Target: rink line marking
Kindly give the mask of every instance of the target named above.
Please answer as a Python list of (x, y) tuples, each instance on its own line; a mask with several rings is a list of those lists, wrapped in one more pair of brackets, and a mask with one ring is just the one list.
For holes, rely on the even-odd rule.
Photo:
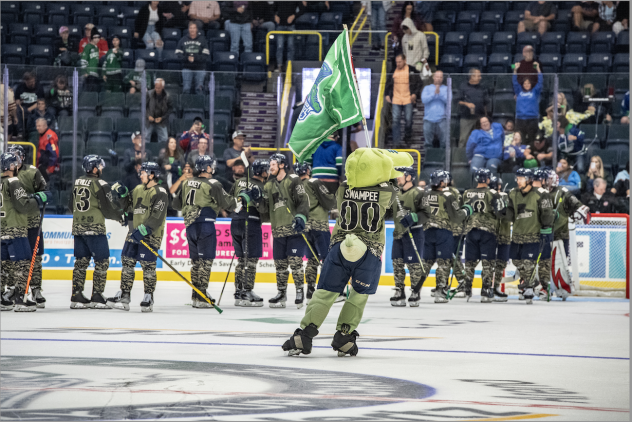
[[(541, 408), (560, 410), (572, 410), (629, 413), (629, 409), (563, 405), (555, 405), (532, 403), (516, 403), (461, 400), (423, 399), (405, 398), (362, 396), (324, 395), (302, 394), (297, 393), (233, 392), (199, 391), (138, 389), (134, 390), (125, 388), (117, 389), (98, 388), (66, 387), (34, 388), (16, 387), (0, 387), (0, 390), (11, 391), (56, 391), (110, 393), (155, 394), (179, 394), (195, 396), (202, 395), (249, 397), (297, 398), (302, 399), (337, 400), (351, 401), (356, 400), (399, 403), (403, 402), (416, 403), (434, 403), (491, 406), (514, 407)], [(476, 421), (499, 420), (511, 420), (517, 417), (495, 418), (467, 419)], [(532, 417), (535, 415), (522, 415), (526, 417)], [(559, 416), (557, 415), (545, 415), (549, 416)]]
[(561, 415), (555, 414), (533, 414), (529, 415), (524, 415), (509, 417), (490, 418), (476, 419), (468, 419), (464, 420), (469, 422), (476, 421), (506, 421), (515, 420), (534, 419), (550, 417), (556, 417)]
[[(83, 339), (53, 339), (31, 338), (0, 338), (0, 341), (40, 341), (63, 342), (85, 342), (108, 343), (154, 344), (194, 345), (211, 346), (232, 346), (265, 347), (281, 347), (278, 345), (265, 344), (231, 343), (213, 343), (191, 342), (144, 341), (124, 340), (101, 340), (95, 339), (91, 340)], [(442, 353), (479, 354), (506, 355), (520, 356), (541, 357), (581, 358), (592, 359), (619, 360), (625, 360), (630, 361), (629, 357), (584, 356), (578, 355), (566, 355), (546, 354), (507, 352), (473, 351), (445, 350), (421, 349), (404, 349), (386, 348), (362, 347), (362, 350), (393, 351), (400, 352), (419, 352)], [(313, 348), (326, 349), (330, 349), (332, 346), (313, 346)]]

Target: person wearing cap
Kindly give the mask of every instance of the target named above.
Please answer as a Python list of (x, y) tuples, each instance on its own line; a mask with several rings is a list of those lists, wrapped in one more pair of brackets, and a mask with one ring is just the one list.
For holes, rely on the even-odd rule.
[(210, 52), (207, 40), (199, 30), (196, 22), (189, 22), (188, 31), (178, 43), (175, 52), (177, 56), (181, 61), (183, 66), (182, 72), (183, 84), (183, 94), (191, 93), (193, 79), (195, 76), (195, 84), (194, 88), (195, 94), (199, 95), (204, 93), (204, 80), (206, 75), (205, 70), (206, 64), (210, 57)]
[(128, 175), (136, 173), (140, 170), (140, 166), (142, 162), (146, 160), (147, 154), (145, 151), (145, 156), (142, 155), (142, 134), (140, 131), (136, 131), (131, 136), (133, 147), (125, 150), (122, 160), (123, 164), (122, 168)]
[(69, 38), (69, 28), (66, 26), (61, 26), (59, 30), (59, 38), (56, 39), (54, 45), (54, 57), (57, 57), (62, 54), (66, 53), (70, 54), (73, 53), (77, 53), (77, 46), (74, 40)]
[(156, 79), (155, 88), (147, 92), (146, 111), (147, 118), (146, 127), (146, 132), (147, 140), (150, 141), (153, 133), (156, 132), (159, 143), (163, 144), (167, 142), (168, 138), (168, 119), (174, 108), (171, 96), (164, 90), (165, 86), (165, 81), (161, 78)]
[(108, 51), (102, 66), (103, 74), (103, 79), (105, 83), (105, 88), (106, 92), (122, 92), (122, 84), (123, 80), (121, 66), (122, 68), (123, 50), (120, 44), (120, 38), (115, 34), (111, 39), (111, 47)]
[(81, 71), (85, 86), (85, 91), (99, 91), (101, 79), (100, 78), (98, 64), (99, 66), (99, 49), (98, 44), (101, 39), (100, 34), (95, 31), (91, 36), (91, 42), (85, 46), (81, 55)]
[[(86, 46), (92, 42), (92, 33), (98, 33), (97, 29), (94, 24), (88, 23), (85, 27), (85, 36), (80, 40), (79, 46), (78, 53), (82, 54)], [(106, 40), (101, 38), (99, 33), (99, 39), (96, 45), (98, 46), (99, 54), (99, 59), (105, 56), (108, 50), (108, 44)]]
[[(179, 144), (181, 149), (185, 152), (185, 156), (189, 159), (189, 154), (193, 151), (198, 150), (200, 140), (204, 138), (207, 142), (207, 145), (210, 145), (210, 136), (206, 133), (204, 133), (204, 126), (202, 117), (195, 117), (195, 118), (191, 127), (189, 130), (182, 133), (179, 139)], [(194, 167), (195, 162), (193, 162)]]
[(224, 152), (223, 158), (226, 163), (226, 177), (231, 178), (233, 173), (232, 168), (237, 160), (241, 160), (241, 154), (243, 150), (251, 164), (254, 160), (250, 147), (244, 147), (245, 139), (245, 135), (242, 131), (238, 130), (232, 134), (232, 138), (233, 144), (231, 148), (227, 148)]
[[(142, 58), (135, 61), (135, 67), (133, 71), (128, 72), (126, 76), (123, 81), (123, 84), (127, 93), (133, 94), (141, 91), (141, 85), (142, 73), (145, 69), (145, 62)], [(147, 72), (146, 75), (147, 90), (153, 89), (153, 83), (149, 72)]]

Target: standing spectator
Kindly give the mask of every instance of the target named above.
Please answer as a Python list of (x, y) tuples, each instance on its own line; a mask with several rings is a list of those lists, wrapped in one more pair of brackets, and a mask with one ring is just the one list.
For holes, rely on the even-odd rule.
[(26, 137), (26, 127), (30, 114), (34, 111), (37, 106), (37, 99), (44, 97), (44, 93), (43, 89), (37, 80), (35, 74), (31, 72), (25, 72), (23, 76), (22, 81), (16, 88), (15, 93), (18, 132)]
[(443, 83), (443, 71), (437, 70), (433, 76), (433, 84), (425, 87), (422, 92), (422, 101), (425, 107), (424, 116), (424, 125), (423, 129), (426, 146), (433, 147), (434, 139), (438, 139), (439, 144), (441, 148), (445, 148), (446, 144), (446, 122), (447, 88)]
[(162, 14), (165, 18), (164, 27), (169, 28), (185, 29), (187, 25), (189, 8), (191, 2), (175, 1), (166, 1), (160, 3)]
[(99, 73), (99, 49), (98, 44), (101, 39), (99, 32), (94, 31), (91, 37), (91, 42), (85, 46), (81, 55), (81, 60), (82, 76), (84, 84), (84, 89), (87, 91), (98, 92), (100, 89), (100, 85), (101, 81)]
[(59, 66), (72, 66), (79, 60), (79, 56), (77, 52), (77, 46), (74, 40), (69, 38), (69, 28), (66, 26), (61, 26), (59, 30), (59, 37), (54, 41), (53, 54), (55, 60), (55, 64)]
[(163, 78), (157, 78), (156, 82), (153, 90), (148, 91), (147, 95), (146, 108), (147, 119), (146, 126), (146, 132), (147, 140), (151, 140), (152, 135), (155, 131), (159, 143), (165, 143), (168, 139), (168, 124), (169, 116), (173, 110), (173, 101), (170, 95), (164, 90), (165, 84)]
[(539, 107), (540, 95), (543, 85), (543, 77), (540, 71), (539, 63), (536, 62), (535, 65), (538, 72), (538, 82), (534, 87), (529, 79), (525, 79), (521, 86), (518, 82), (517, 71), (521, 67), (519, 62), (515, 64), (513, 79), (513, 84), (514, 92), (516, 96), (516, 129), (524, 134), (524, 143), (529, 146), (532, 145), (538, 131), (539, 115)]
[(391, 31), (394, 43), (398, 46), (395, 47), (395, 53), (403, 52), (405, 54), (407, 53), (402, 50), (401, 42), (404, 35), (403, 29), (401, 26), (404, 20), (408, 18), (412, 20), (416, 28), (421, 28), (422, 31), (426, 31), (425, 24), (419, 15), (415, 11), (413, 1), (406, 1), (402, 7), (400, 15), (395, 18)]
[(532, 154), (538, 162), (540, 167), (546, 167), (552, 165), (552, 160), (553, 152), (552, 143), (550, 138), (546, 138), (542, 132), (538, 132), (533, 143), (529, 148)]
[(617, 2), (611, 1), (601, 1), (598, 7), (598, 17), (592, 28), (592, 32), (602, 31), (603, 32), (613, 31), (613, 26), (616, 20), (617, 16)]
[[(298, 2), (292, 1), (279, 1), (277, 4), (276, 14), (274, 18), (277, 25), (277, 31), (294, 31), (295, 27), (294, 23), (297, 17), (299, 17), (297, 11), (299, 8)], [(294, 40), (292, 36), (284, 35), (276, 35), (277, 43), (276, 61), (277, 71), (281, 72), (284, 61), (283, 60), (284, 46), (286, 40), (287, 42), (287, 61), (294, 61)]]
[(251, 25), (252, 27), (252, 14), (248, 7), (248, 1), (233, 1), (234, 8), (230, 14), (230, 22), (226, 20), (225, 24), (230, 34), (231, 41), (230, 52), (239, 53), (239, 46), (240, 40), (243, 40), (245, 54), (252, 52), (253, 43)]
[(525, 145), (522, 144), (522, 137), (520, 132), (515, 132), (510, 145), (504, 147), (503, 151), (502, 162), (499, 168), (499, 172), (504, 173), (515, 173), (520, 167), (528, 168), (537, 167), (537, 162), (530, 153), (529, 148)]
[(343, 165), (342, 146), (338, 143), (339, 135), (336, 131), (335, 133), (331, 135), (319, 146), (310, 159), (305, 160), (312, 166), (312, 177), (320, 180), (332, 195), (338, 190), (340, 177), (343, 172)]
[[(372, 35), (372, 50), (379, 51), (383, 46), (383, 42), (386, 32), (386, 14), (392, 6), (392, 1), (370, 1), (371, 23), (371, 28), (374, 33)], [(367, 2), (363, 2), (364, 5)], [(380, 32), (375, 32), (376, 31), (382, 31)]]
[(232, 135), (232, 140), (233, 144), (231, 148), (227, 148), (224, 152), (223, 158), (226, 164), (226, 174), (228, 178), (232, 173), (232, 168), (235, 162), (240, 159), (243, 150), (250, 163), (254, 161), (250, 146), (246, 147), (244, 146), (245, 142), (245, 135), (242, 131), (236, 130)]
[(554, 20), (557, 12), (557, 8), (552, 2), (544, 1), (531, 1), (525, 11), (525, 19), (519, 22), (517, 32), (520, 33), (527, 31), (531, 32), (537, 30), (540, 35), (541, 36), (550, 29), (552, 20)]
[(400, 124), (401, 115), (404, 114), (405, 120), (405, 130), (404, 141), (409, 142), (412, 135), (412, 121), (413, 109), (421, 90), (421, 81), (419, 72), (412, 66), (406, 65), (406, 57), (403, 53), (396, 56), (396, 68), (392, 76), (388, 81), (385, 89), (386, 101), (392, 104), (392, 126), (393, 144), (395, 148), (401, 147), (402, 141)]
[(46, 94), (46, 98), (48, 103), (55, 113), (55, 115), (59, 117), (72, 115), (72, 110), (73, 98), (72, 91), (68, 86), (67, 76), (63, 75), (57, 75), (54, 81), (53, 86)]
[(431, 23), (434, 19), (434, 13), (438, 8), (441, 2), (437, 1), (427, 1), (418, 1), (415, 6), (415, 10), (423, 23), (422, 31), (427, 32), (434, 31), (432, 23)]
[(262, 30), (266, 33), (275, 30), (276, 26), (275, 21), (275, 7), (273, 2), (254, 1), (249, 4), (252, 15), (252, 27), (253, 31)]
[[(80, 40), (78, 52), (80, 55), (84, 50), (87, 45), (91, 43), (92, 39), (92, 33), (99, 33), (93, 23), (88, 23), (85, 27), (85, 36)], [(99, 53), (99, 59), (105, 56), (108, 50), (108, 45), (106, 40), (99, 37), (97, 45)]]
[(469, 71), (469, 80), (460, 85), (457, 99), (459, 105), (460, 127), (460, 135), (458, 147), (465, 147), (471, 132), (474, 128), (481, 117), (486, 116), (490, 101), (488, 91), (480, 83), (482, 78), (480, 70), (472, 67)]
[(630, 105), (629, 107), (630, 102), (629, 97), (630, 99), (630, 93), (631, 92), (627, 91), (622, 101), (621, 106), (621, 112), (623, 115), (621, 119), (621, 124), (624, 124), (629, 125), (630, 123), (629, 117)]
[(584, 205), (588, 206), (592, 214), (609, 213), (620, 213), (625, 212), (625, 208), (621, 206), (620, 202), (612, 193), (607, 191), (607, 182), (602, 178), (596, 178), (591, 189), (583, 195), (581, 201)]
[(103, 79), (105, 83), (105, 92), (122, 92), (123, 78), (122, 73), (122, 69), (123, 50), (120, 45), (120, 38), (115, 34), (111, 39), (111, 47), (105, 57), (102, 68), (103, 70)]
[(190, 5), (188, 13), (191, 20), (200, 22), (200, 29), (206, 30), (213, 29), (220, 29), (219, 19), (221, 13), (219, 3), (216, 1), (192, 1)]
[(589, 167), (584, 178), (585, 191), (591, 192), (593, 183), (598, 177), (606, 181), (608, 186), (612, 186), (613, 182), (613, 177), (610, 171), (604, 168), (603, 162), (600, 156), (596, 155), (591, 157)]
[(523, 60), (519, 62), (519, 66), (517, 69), (518, 78), (518, 82), (521, 86), (525, 79), (529, 79), (533, 87), (537, 84), (538, 76), (538, 72), (535, 65), (534, 56), (534, 48), (530, 45), (525, 45), (522, 50)]
[(572, 30), (577, 31), (588, 31), (592, 32), (592, 27), (599, 14), (599, 3), (595, 1), (582, 1), (580, 5), (575, 6), (570, 10), (573, 14), (572, 19)]
[(475, 130), (471, 133), (466, 146), (466, 153), (472, 174), (481, 168), (488, 168), (494, 173), (498, 173), (498, 167), (500, 164), (503, 150), (504, 132), (502, 125), (499, 123), (491, 123), (488, 117), (484, 116), (479, 119)]
[(570, 192), (577, 196), (580, 192), (581, 184), (581, 180), (579, 175), (569, 164), (568, 160), (562, 157), (558, 161), (556, 172), (559, 178), (559, 186), (567, 188)]
[[(126, 92), (133, 94), (141, 91), (141, 86), (142, 74), (145, 69), (146, 62), (142, 59), (137, 59), (135, 63), (135, 67), (133, 71), (128, 72), (128, 73), (123, 81), (123, 85)], [(146, 72), (146, 79), (147, 91), (153, 88), (152, 80), (149, 72)]]
[(36, 107), (30, 115), (29, 120), (27, 124), (27, 128), (29, 133), (37, 131), (36, 125), (36, 121), (41, 118), (46, 119), (47, 127), (56, 132), (58, 131), (57, 123), (54, 115), (52, 111), (47, 110), (45, 98), (41, 97), (43, 98), (38, 98)]
[(187, 162), (195, 169), (195, 163), (198, 157), (205, 155), (209, 155), (209, 140), (205, 137), (201, 137), (198, 141), (196, 149), (192, 149), (188, 155)]
[(511, 145), (513, 141), (514, 132), (515, 128), (515, 124), (513, 120), (512, 119), (508, 119), (503, 127), (505, 135), (504, 144), (503, 142), (504, 147)]
[[(132, 141), (133, 145), (132, 148), (127, 148), (124, 152), (122, 167), (126, 174), (137, 174), (140, 169), (141, 164), (147, 157), (147, 152), (143, 157), (142, 152), (142, 133), (139, 131), (132, 133)], [(131, 187), (126, 184), (126, 186)], [(137, 184), (141, 182), (139, 181)]]
[(425, 65), (429, 69), (427, 62), (429, 55), (429, 50), (426, 37), (424, 33), (420, 31), (419, 32), (410, 18), (406, 18), (402, 23), (402, 29), (404, 33), (402, 40), (402, 48), (406, 57), (407, 64), (415, 67), (420, 73)]
[(173, 183), (182, 175), (183, 166), (185, 162), (183, 153), (179, 147), (177, 141), (174, 137), (169, 137), (166, 147), (160, 150), (158, 159), (158, 163), (161, 169), (168, 187), (171, 187)]
[(47, 182), (52, 174), (59, 172), (60, 166), (60, 158), (58, 138), (56, 133), (52, 130), (48, 128), (46, 119), (40, 117), (36, 122), (36, 127), (39, 134), (39, 141), (37, 153), (37, 166)]
[[(15, 94), (12, 88), (9, 86), (8, 99), (8, 137), (7, 141), (10, 142), (12, 137), (16, 130), (17, 126), (17, 105), (15, 99)], [(4, 134), (4, 85), (0, 83), (0, 130), (1, 134)]]
[(583, 173), (585, 170), (585, 160), (584, 141), (585, 133), (576, 126), (569, 123), (565, 116), (559, 116), (557, 121), (558, 139), (558, 147), (561, 153), (571, 158), (575, 159), (575, 167), (579, 173)]
[(204, 139), (208, 142), (210, 142), (210, 138), (208, 134), (204, 133), (204, 128), (203, 119), (200, 117), (196, 117), (193, 122), (192, 126), (189, 130), (182, 133), (179, 139), (179, 143), (180, 147), (185, 154), (185, 159), (189, 154), (190, 152), (198, 149), (198, 144), (200, 140)]
[(159, 60), (162, 60), (162, 53), (164, 45), (160, 35), (164, 26), (166, 19), (163, 13), (162, 7), (159, 5), (160, 1), (150, 1), (145, 7), (141, 7), (135, 21), (134, 38), (139, 39), (142, 35), (142, 39), (145, 44), (147, 50), (157, 49)]
[(207, 41), (204, 35), (199, 34), (198, 26), (194, 22), (190, 22), (188, 28), (188, 32), (179, 42), (175, 51), (177, 55), (183, 62), (182, 76), (183, 80), (183, 93), (190, 93), (193, 80), (195, 77), (195, 93), (200, 95), (203, 94), (203, 87), (205, 75), (205, 66), (210, 57), (210, 52)]

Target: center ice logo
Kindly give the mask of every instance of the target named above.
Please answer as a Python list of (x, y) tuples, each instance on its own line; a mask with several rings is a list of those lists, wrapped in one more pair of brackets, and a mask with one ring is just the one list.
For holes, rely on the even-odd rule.
[(302, 110), (299, 116), (298, 121), (303, 121), (312, 113), (319, 114), (322, 110), (322, 106), (318, 99), (318, 92), (320, 83), (326, 78), (332, 75), (333, 71), (325, 61), (322, 67), (307, 98)]

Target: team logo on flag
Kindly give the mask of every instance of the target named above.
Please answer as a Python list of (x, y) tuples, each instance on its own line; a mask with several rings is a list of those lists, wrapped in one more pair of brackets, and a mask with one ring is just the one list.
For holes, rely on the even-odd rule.
[(332, 75), (333, 71), (327, 63), (328, 62), (323, 62), (323, 64), (316, 80), (306, 100), (306, 102), (299, 116), (298, 121), (303, 121), (312, 113), (319, 114), (323, 109), (318, 99), (318, 92), (320, 83), (326, 78)]

